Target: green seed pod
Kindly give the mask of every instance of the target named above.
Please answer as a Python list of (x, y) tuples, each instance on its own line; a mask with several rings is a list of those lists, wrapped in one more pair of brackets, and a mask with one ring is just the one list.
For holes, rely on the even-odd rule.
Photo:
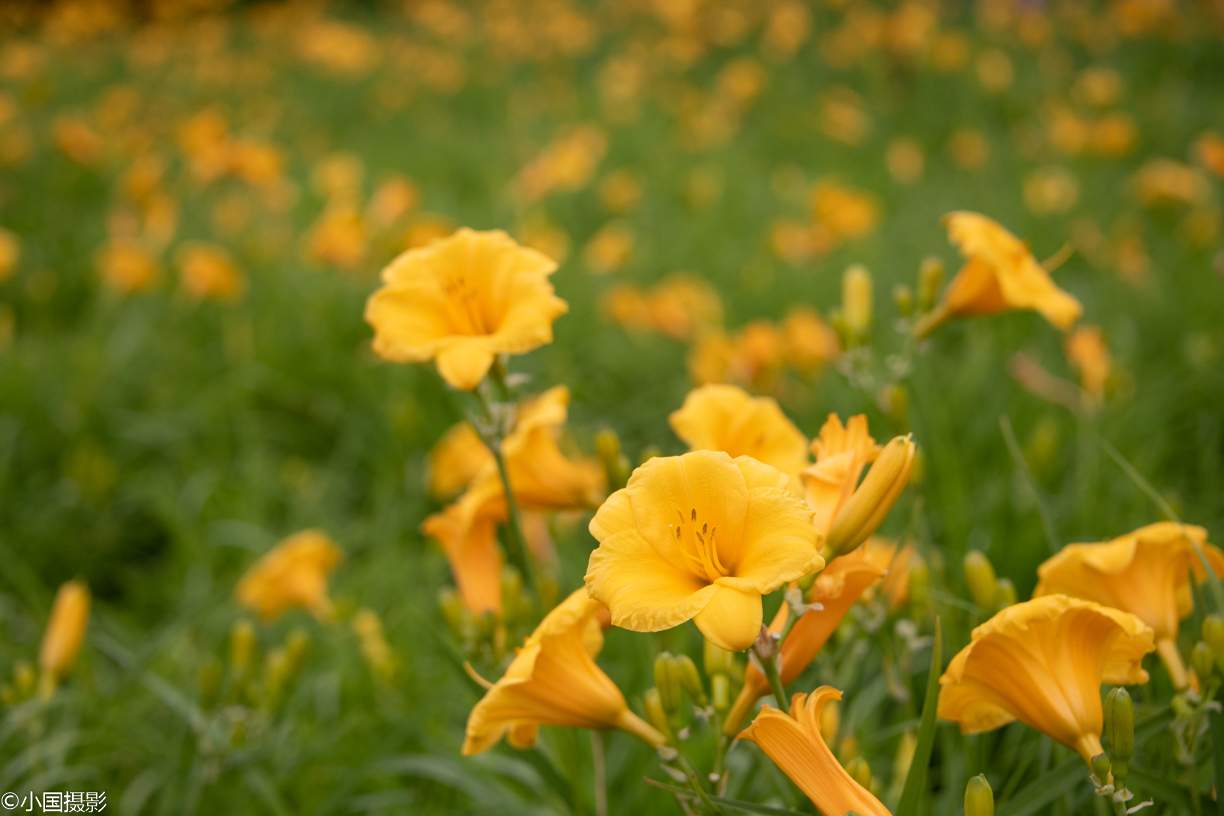
[(869, 766), (865, 759), (860, 756), (856, 756), (849, 761), (845, 766), (846, 770), (856, 782), (866, 789), (870, 789), (871, 781), (871, 771)]
[(1108, 751), (1115, 779), (1122, 780), (1127, 774), (1129, 761), (1134, 755), (1134, 726), (1135, 714), (1133, 701), (1124, 687), (1117, 687), (1110, 692), (1106, 699), (1104, 708), (1105, 730), (1108, 746)]
[(708, 703), (703, 683), (694, 662), (686, 655), (678, 655), (673, 658), (673, 665), (675, 670), (679, 675), (680, 684), (696, 705), (704, 708)]
[(964, 808), (965, 816), (993, 816), (994, 810), (993, 791), (984, 774), (980, 774), (970, 779), (966, 787), (964, 802)]
[(998, 581), (993, 567), (985, 554), (977, 550), (971, 550), (965, 554), (963, 565), (965, 577), (972, 597), (976, 605), (985, 612), (992, 613), (996, 610), (995, 601), (999, 594)]

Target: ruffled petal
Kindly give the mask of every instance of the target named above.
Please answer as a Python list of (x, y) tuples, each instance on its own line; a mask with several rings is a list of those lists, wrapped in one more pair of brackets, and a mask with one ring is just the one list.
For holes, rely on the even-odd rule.
[(804, 502), (783, 488), (755, 488), (749, 492), (749, 506), (744, 528), (744, 542), (738, 563), (727, 565), (742, 589), (752, 588), (760, 594), (767, 594), (785, 583), (815, 572), (825, 565), (819, 553), (821, 537), (812, 522), (812, 514)]
[(716, 589), (687, 570), (677, 568), (662, 557), (652, 545), (635, 530), (623, 530), (605, 539), (591, 555), (585, 579), (590, 596), (609, 608), (614, 625), (636, 631), (659, 631), (676, 626), (692, 618), (706, 606)]

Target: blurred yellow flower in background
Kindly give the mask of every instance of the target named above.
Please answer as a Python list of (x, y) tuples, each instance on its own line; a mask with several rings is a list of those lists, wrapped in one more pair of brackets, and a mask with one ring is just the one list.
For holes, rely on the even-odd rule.
[(104, 246), (97, 255), (97, 269), (104, 282), (113, 289), (123, 294), (131, 294), (149, 289), (156, 283), (159, 273), (158, 264), (151, 254), (134, 242), (120, 240), (111, 242)]
[(721, 324), (723, 317), (723, 305), (718, 292), (709, 281), (690, 273), (678, 272), (667, 276), (651, 289), (648, 298), (648, 306), (652, 322), (658, 330), (678, 340), (689, 340), (704, 330)]
[(840, 341), (835, 330), (826, 322), (815, 309), (799, 306), (791, 309), (784, 319), (782, 326), (785, 347), (784, 354), (787, 362), (800, 372), (812, 372), (827, 363), (836, 361), (841, 355)]
[[(886, 569), (873, 562), (863, 548), (832, 560), (816, 579), (806, 597), (806, 601), (814, 607), (803, 614), (794, 624), (782, 645), (780, 675), (783, 686), (793, 683), (808, 666), (832, 635), (855, 602), (886, 573)], [(768, 678), (754, 665), (749, 665), (745, 672), (744, 684), (724, 723), (724, 733), (733, 737), (758, 700), (771, 693)], [(781, 633), (789, 615), (789, 606), (783, 603), (770, 627), (771, 632)]]
[(1146, 683), (1149, 675), (1142, 668), (1142, 657), (1154, 650), (1153, 631), (1134, 615), (1091, 602), (1062, 595), (1048, 595), (1008, 607), (972, 631), (972, 642), (953, 658), (942, 678), (937, 716), (959, 723), (962, 733), (985, 733), (1017, 719), (1077, 752), (1088, 762), (1102, 751), (1100, 736), (1103, 724), (1100, 684), (1123, 685)]
[(808, 440), (786, 416), (772, 397), (753, 397), (738, 386), (712, 384), (699, 387), (689, 392), (682, 407), (669, 415), (669, 423), (676, 434), (693, 450), (724, 451), (732, 457), (748, 456), (778, 469), (789, 477), (792, 492), (803, 492), (798, 473), (808, 464)]
[(1027, 245), (996, 222), (980, 214), (962, 211), (951, 213), (943, 218), (950, 240), (959, 247), (967, 262), (948, 287), (940, 304), (917, 325), (918, 336), (925, 336), (950, 319), (996, 314), (1012, 310), (1029, 309), (1038, 311), (1051, 323), (1061, 329), (1068, 329), (1083, 313), (1078, 300), (1055, 285), (1048, 274), (1034, 258)]
[(245, 280), (234, 265), (226, 251), (218, 245), (194, 242), (186, 244), (179, 250), (178, 259), (181, 287), (192, 297), (198, 300), (210, 299), (233, 300), (239, 297), (245, 289)]
[(1065, 343), (1065, 349), (1067, 357), (1072, 366), (1080, 373), (1082, 388), (1097, 405), (1103, 401), (1107, 384), (1112, 370), (1112, 360), (1101, 329), (1096, 326), (1080, 326), (1067, 336)]
[(828, 702), (841, 699), (841, 692), (829, 686), (821, 686), (810, 694), (794, 694), (789, 716), (776, 708), (765, 706), (750, 725), (739, 734), (737, 738), (755, 742), (824, 814), (858, 813), (862, 816), (890, 816), (890, 812), (871, 792), (855, 781), (826, 745), (821, 730), (821, 715)]
[(39, 656), (40, 677), (39, 682), (39, 692), (44, 699), (49, 698), (58, 686), (71, 672), (83, 644), (90, 614), (91, 596), (86, 584), (78, 579), (62, 584), (57, 593), (42, 641)]
[(257, 561), (246, 573), (237, 585), (236, 596), (241, 605), (255, 612), (264, 620), (275, 619), (289, 608), (300, 607), (321, 618), (331, 614), (332, 606), (328, 593), (328, 576), (343, 558), (343, 553), (322, 530), (308, 529), (287, 537)]
[(1146, 526), (1108, 542), (1069, 544), (1038, 568), (1039, 581), (1033, 597), (1058, 594), (1081, 598), (1136, 615), (1154, 631), (1156, 648), (1176, 688), (1185, 688), (1189, 681), (1177, 644), (1180, 620), (1191, 614), (1194, 607), (1189, 578), (1192, 569), (1202, 582), (1206, 574), (1194, 551), (1195, 545), (1201, 548), (1216, 574), (1224, 576), (1224, 553), (1207, 542), (1207, 531), (1202, 527), (1160, 522)]
[(0, 227), (0, 284), (10, 278), (15, 270), (21, 254), (21, 244), (17, 235), (11, 231)]
[(1132, 181), (1136, 195), (1148, 207), (1199, 204), (1210, 195), (1207, 180), (1200, 171), (1176, 160), (1165, 158), (1154, 158), (1145, 162), (1135, 174)]
[(696, 451), (676, 457), (655, 457), (634, 471), (626, 487), (608, 498), (589, 525), (600, 546), (592, 553), (586, 579), (591, 596), (609, 607), (614, 625), (637, 631), (661, 631), (692, 619), (710, 642), (728, 651), (743, 651), (758, 637), (762, 621), (761, 596), (825, 566), (819, 554), (820, 537), (811, 520), (811, 511), (786, 488), (786, 475), (747, 456), (733, 459), (724, 452)]
[(502, 231), (477, 232), (464, 227), (448, 238), (402, 254), (381, 272), (384, 285), (368, 299), (365, 317), (375, 330), (374, 351), (385, 359), (397, 362), (418, 362), (434, 358), (441, 376), (456, 389), (471, 390), (478, 385), (492, 365), (497, 354), (520, 354), (552, 341), (552, 322), (569, 309), (566, 303), (556, 296), (548, 278), (556, 268), (556, 263), (538, 251), (522, 247)]
[(629, 709), (622, 693), (593, 660), (603, 646), (602, 626), (597, 616), (603, 606), (587, 596), (585, 589), (579, 589), (549, 613), (526, 641), (500, 680), (493, 684), (469, 714), (462, 754), (471, 755), (486, 751), (508, 734), (510, 744), (517, 748), (533, 747), (540, 724), (603, 730), (622, 729), (656, 748), (664, 744), (666, 738)]

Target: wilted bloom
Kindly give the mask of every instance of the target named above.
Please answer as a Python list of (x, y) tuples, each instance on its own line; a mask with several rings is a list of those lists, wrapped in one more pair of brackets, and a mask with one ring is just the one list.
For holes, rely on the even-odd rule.
[(614, 625), (638, 631), (661, 631), (692, 619), (710, 642), (729, 651), (743, 651), (759, 634), (763, 615), (761, 596), (825, 566), (819, 554), (820, 536), (811, 522), (811, 511), (785, 487), (787, 480), (783, 473), (746, 456), (734, 460), (724, 452), (696, 451), (675, 457), (654, 457), (634, 471), (626, 487), (608, 498), (589, 525), (600, 546), (591, 555), (586, 580), (591, 596), (609, 607)]
[(1031, 309), (1039, 312), (1050, 322), (1063, 330), (1071, 326), (1082, 314), (1082, 306), (1074, 297), (1057, 287), (1031, 253), (1027, 245), (996, 222), (980, 214), (962, 211), (951, 213), (943, 218), (951, 241), (958, 245), (967, 262), (950, 284), (941, 303), (917, 327), (918, 336), (925, 336), (950, 319), (995, 314), (1018, 309)]
[(1161, 522), (1146, 526), (1108, 542), (1069, 544), (1038, 568), (1039, 580), (1034, 597), (1059, 593), (1089, 600), (1136, 615), (1153, 630), (1157, 649), (1177, 688), (1185, 688), (1188, 680), (1177, 646), (1180, 619), (1187, 617), (1193, 608), (1189, 574), (1192, 568), (1201, 582), (1206, 576), (1194, 549), (1200, 546), (1217, 574), (1224, 574), (1224, 554), (1208, 543), (1206, 529), (1196, 526), (1184, 526), (1171, 522)]
[(810, 694), (794, 694), (789, 715), (766, 705), (751, 724), (737, 737), (756, 743), (808, 797), (822, 813), (831, 814), (857, 813), (861, 816), (891, 816), (886, 807), (848, 773), (825, 743), (821, 731), (821, 712), (830, 701), (841, 699), (841, 692), (829, 686), (821, 686)]
[(57, 593), (40, 648), (39, 665), (41, 673), (39, 685), (41, 695), (45, 698), (49, 697), (64, 678), (70, 674), (84, 640), (90, 614), (91, 598), (88, 587), (79, 579), (62, 584)]
[(181, 285), (188, 294), (197, 299), (209, 299), (230, 300), (240, 296), (245, 286), (245, 281), (223, 249), (213, 244), (191, 243), (184, 246), (178, 256)]
[(540, 252), (522, 247), (502, 231), (478, 232), (463, 228), (450, 237), (402, 254), (381, 272), (384, 285), (367, 302), (365, 318), (375, 329), (374, 351), (384, 358), (397, 362), (418, 362), (434, 358), (444, 380), (460, 390), (472, 390), (480, 383), (498, 354), (521, 354), (552, 341), (552, 322), (568, 309), (567, 303), (556, 296), (548, 278), (556, 268), (556, 263)]
[(330, 614), (332, 606), (328, 593), (328, 576), (344, 556), (342, 552), (322, 530), (308, 529), (289, 536), (258, 560), (241, 579), (235, 591), (240, 604), (252, 610), (265, 620), (274, 619), (291, 607), (303, 607), (319, 618)]
[[(816, 579), (807, 596), (807, 603), (814, 605), (796, 621), (781, 647), (781, 680), (784, 687), (795, 681), (825, 644), (853, 605), (867, 589), (887, 572), (868, 558), (864, 548), (832, 560)], [(744, 685), (725, 721), (724, 731), (729, 736), (734, 736), (743, 721), (760, 698), (771, 693), (769, 681), (755, 665), (750, 665), (745, 672)], [(771, 632), (781, 632), (789, 614), (789, 606), (784, 603), (771, 625)]]
[(1079, 371), (1083, 388), (1094, 401), (1099, 403), (1103, 400), (1107, 383), (1111, 372), (1112, 362), (1101, 328), (1094, 326), (1080, 326), (1068, 336), (1065, 343), (1066, 355), (1073, 366)]
[(601, 730), (622, 729), (657, 748), (665, 743), (665, 737), (629, 709), (622, 693), (594, 661), (604, 642), (599, 615), (603, 606), (587, 596), (585, 589), (579, 589), (549, 613), (525, 642), (501, 679), (491, 685), (482, 700), (474, 707), (468, 719), (463, 754), (472, 755), (486, 751), (508, 733), (510, 744), (517, 748), (532, 748), (540, 725), (553, 725)]
[(1148, 675), (1141, 666), (1143, 656), (1154, 650), (1153, 632), (1135, 615), (1063, 595), (1049, 595), (1008, 607), (972, 631), (972, 643), (955, 656), (941, 679), (938, 717), (958, 722), (963, 733), (980, 733), (1019, 720), (1080, 753), (1086, 762), (1102, 751), (1100, 736), (1103, 724), (1100, 684), (1125, 685), (1148, 682)]
[(682, 407), (669, 416), (669, 422), (674, 432), (694, 450), (720, 450), (733, 457), (748, 456), (778, 469), (789, 477), (791, 489), (797, 493), (802, 491), (798, 473), (808, 464), (808, 440), (785, 415), (774, 399), (769, 397), (753, 397), (737, 386), (709, 384), (699, 387), (689, 392)]

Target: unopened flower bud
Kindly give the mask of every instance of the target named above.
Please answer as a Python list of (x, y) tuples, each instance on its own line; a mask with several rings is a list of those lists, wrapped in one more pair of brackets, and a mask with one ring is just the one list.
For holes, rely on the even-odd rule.
[(647, 721), (666, 737), (669, 743), (674, 742), (673, 732), (670, 727), (667, 716), (660, 698), (660, 691), (656, 688), (650, 688), (644, 694), (644, 707)]
[(935, 257), (928, 257), (922, 261), (919, 271), (918, 282), (918, 309), (924, 313), (930, 311), (934, 306), (937, 300), (944, 273), (943, 261)]
[(1104, 709), (1105, 731), (1108, 744), (1108, 751), (1115, 779), (1122, 780), (1127, 774), (1129, 761), (1134, 754), (1134, 730), (1135, 712), (1133, 702), (1125, 687), (1116, 687), (1106, 697)]
[(629, 474), (629, 462), (622, 452), (620, 440), (615, 431), (610, 428), (603, 428), (596, 434), (594, 442), (596, 454), (604, 469), (609, 491), (615, 491), (625, 486)]
[(1191, 665), (1200, 683), (1207, 683), (1214, 671), (1214, 659), (1210, 649), (1205, 642), (1199, 641), (1193, 648), (1191, 654)]
[(62, 585), (57, 593), (41, 646), (39, 657), (40, 675), (40, 694), (47, 699), (59, 684), (71, 671), (82, 646), (90, 612), (90, 593), (83, 581), (73, 580)]
[(703, 708), (709, 703), (705, 693), (704, 685), (693, 660), (687, 655), (673, 656), (673, 664), (679, 675), (681, 685), (685, 691), (696, 705)]
[(901, 428), (908, 428), (909, 392), (901, 383), (890, 383), (881, 387), (879, 395), (879, 403), (881, 408), (894, 425)]
[(507, 625), (514, 625), (520, 618), (520, 613), (528, 613), (529, 609), (523, 609), (521, 601), (523, 594), (523, 580), (521, 574), (513, 566), (507, 565), (502, 568), (501, 583), (503, 618)]
[(672, 655), (665, 650), (657, 655), (654, 665), (654, 675), (661, 705), (665, 713), (674, 725), (680, 706), (681, 687), (679, 673), (674, 666)]
[(27, 660), (20, 660), (15, 665), (13, 671), (14, 685), (19, 699), (27, 699), (34, 694), (37, 682), (37, 675), (32, 665)]
[(463, 617), (464, 607), (459, 595), (455, 589), (448, 587), (438, 591), (438, 602), (439, 608), (448, 627), (456, 638), (460, 638), (463, 625)]
[(724, 650), (707, 640), (704, 643), (703, 661), (706, 673), (712, 677), (720, 675), (728, 676), (732, 673), (734, 661), (732, 653)]
[(291, 676), (295, 678), (301, 673), (310, 650), (310, 642), (309, 637), (305, 630), (299, 627), (291, 631), (286, 640), (285, 648), (289, 659), (289, 667)]
[(199, 678), (200, 698), (200, 708), (205, 711), (213, 709), (220, 700), (223, 675), (223, 669), (219, 660), (214, 658), (200, 668)]
[(995, 601), (995, 605), (997, 609), (1002, 609), (1014, 605), (1017, 601), (1017, 592), (1014, 584), (1008, 577), (998, 579)]
[(282, 704), (290, 678), (289, 665), (289, 658), (286, 650), (282, 646), (270, 650), (265, 659), (264, 678), (264, 705), (270, 712), (276, 712)]
[(980, 774), (970, 779), (966, 787), (964, 802), (964, 810), (965, 816), (993, 816), (994, 810), (993, 791), (984, 774)]
[(840, 704), (835, 700), (827, 703), (821, 712), (820, 721), (821, 734), (826, 744), (832, 744), (837, 738), (840, 731)]
[(238, 620), (231, 629), (229, 641), (229, 662), (236, 672), (244, 673), (252, 666), (257, 646), (256, 634), (253, 626), (249, 620)]
[(913, 314), (915, 303), (912, 289), (907, 285), (899, 282), (893, 289), (893, 300), (899, 314), (903, 317), (908, 317)]
[(1224, 616), (1213, 613), (1206, 616), (1202, 625), (1202, 639), (1208, 646), (1219, 668), (1224, 672)]
[(871, 781), (871, 770), (866, 760), (860, 756), (856, 756), (848, 761), (845, 767), (850, 776), (860, 785), (866, 789), (870, 789)]
[(909, 436), (898, 436), (891, 440), (883, 449), (862, 482), (839, 513), (826, 539), (825, 549), (833, 556), (845, 554), (854, 550), (876, 531), (909, 482), (916, 450), (916, 446)]
[(964, 557), (963, 566), (966, 581), (975, 604), (982, 610), (992, 614), (996, 609), (995, 600), (999, 595), (998, 581), (993, 567), (985, 554), (977, 550), (970, 550)]
[(730, 688), (731, 682), (728, 674), (719, 674), (711, 676), (711, 690), (712, 704), (714, 708), (720, 715), (726, 712), (729, 708), (731, 703), (730, 696)]
[(928, 592), (930, 587), (930, 572), (925, 560), (915, 554), (911, 558), (909, 566), (909, 587), (911, 603), (914, 607), (922, 607), (926, 605), (929, 598)]
[(873, 307), (873, 285), (870, 273), (863, 265), (855, 264), (848, 268), (844, 274), (842, 284), (842, 313), (848, 330), (852, 337), (860, 341), (868, 335), (871, 326)]
[(1090, 765), (1092, 773), (1098, 782), (1102, 785), (1108, 784), (1111, 771), (1111, 764), (1107, 753), (1101, 753), (1092, 757)]

